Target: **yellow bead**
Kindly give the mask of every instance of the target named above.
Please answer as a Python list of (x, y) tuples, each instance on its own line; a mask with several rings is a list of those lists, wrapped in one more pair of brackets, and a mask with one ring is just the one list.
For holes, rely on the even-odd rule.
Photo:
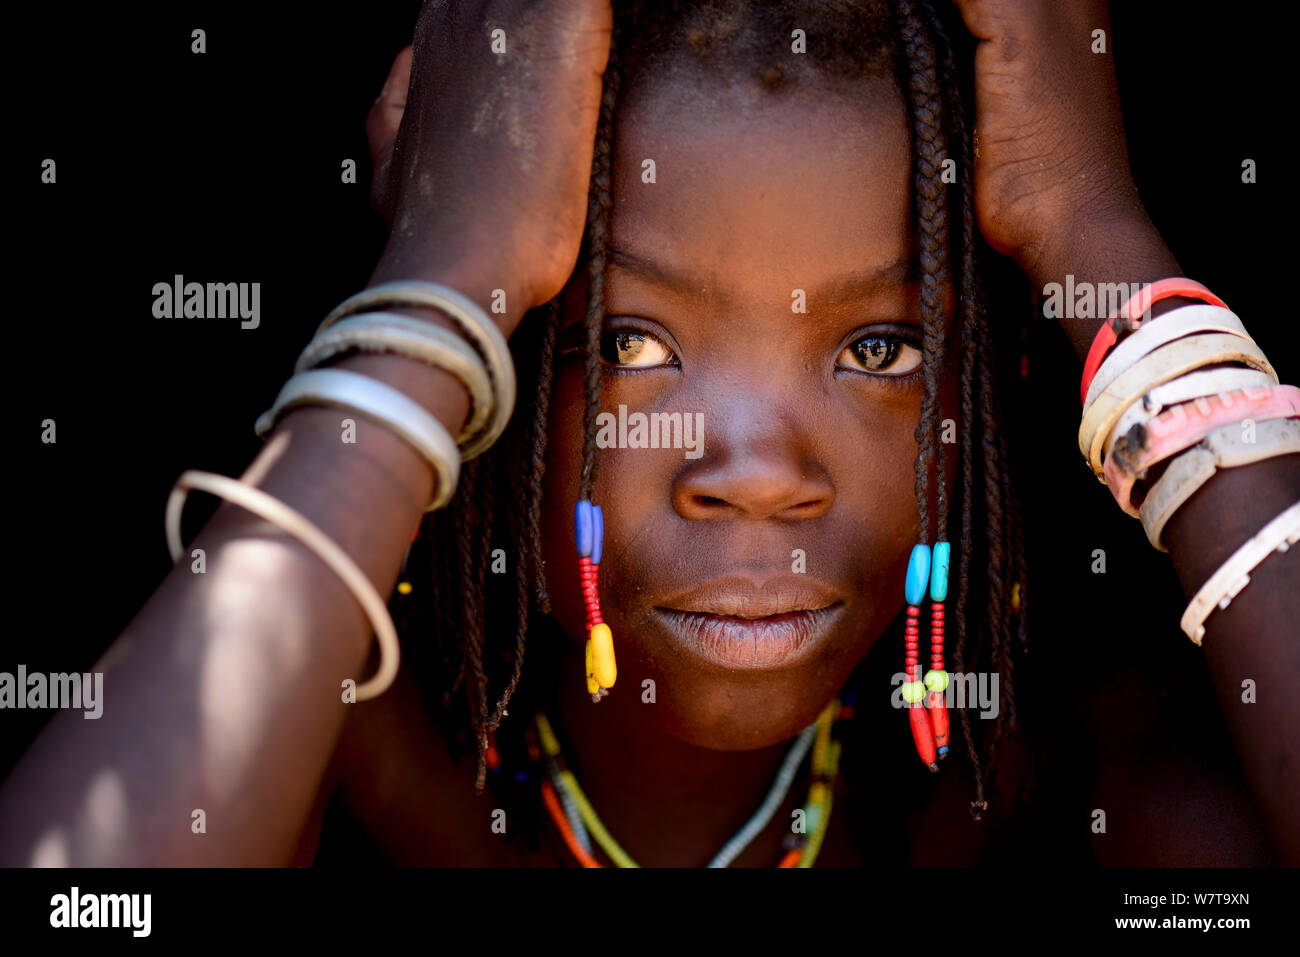
[(592, 658), (594, 666), (594, 674), (601, 687), (610, 688), (615, 684), (616, 670), (612, 633), (608, 625), (602, 622), (594, 626), (591, 630), (589, 639), (592, 649)]
[(585, 652), (586, 682), (588, 693), (594, 696), (599, 694), (600, 686), (594, 674), (593, 653), (593, 644), (589, 637), (585, 644)]
[(925, 687), (922, 681), (909, 681), (903, 682), (902, 689), (902, 696), (905, 702), (915, 704), (923, 700), (925, 693)]
[(931, 669), (924, 675), (924, 683), (926, 688), (931, 692), (944, 692), (949, 684), (949, 674), (945, 671)]
[(403, 581), (398, 583), (397, 588), (398, 594), (407, 595), (412, 592), (412, 585), (408, 582)]

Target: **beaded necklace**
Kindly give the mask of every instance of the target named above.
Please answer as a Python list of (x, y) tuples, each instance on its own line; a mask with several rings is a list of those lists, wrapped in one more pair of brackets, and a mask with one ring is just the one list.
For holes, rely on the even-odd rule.
[[(812, 867), (824, 841), (832, 808), (832, 794), (841, 752), (841, 740), (833, 732), (837, 720), (852, 718), (852, 707), (836, 699), (825, 708), (816, 722), (803, 731), (791, 747), (763, 803), (746, 824), (731, 838), (710, 862), (708, 867), (728, 867), (766, 826), (784, 800), (799, 766), (810, 749), (812, 778), (802, 812), (802, 828), (786, 838), (790, 843), (777, 868)], [(617, 867), (640, 867), (609, 833), (564, 761), (558, 741), (544, 712), (538, 711), (528, 737), (528, 753), (534, 763), (544, 765), (548, 775), (541, 780), (541, 794), (547, 811), (571, 853), (585, 868), (604, 867), (595, 857), (592, 839)]]

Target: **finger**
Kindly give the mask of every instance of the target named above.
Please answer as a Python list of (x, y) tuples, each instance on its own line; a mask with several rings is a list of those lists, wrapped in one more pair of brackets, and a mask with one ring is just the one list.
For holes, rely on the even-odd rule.
[(991, 4), (985, 0), (953, 0), (967, 28), (974, 37), (984, 40), (993, 39), (996, 35), (997, 25), (996, 4)]
[(384, 215), (386, 219), (391, 219), (391, 193), (389, 182), (395, 141), (406, 105), (412, 58), (412, 47), (408, 45), (396, 57), (379, 95), (370, 109), (366, 122), (366, 131), (373, 172), (371, 192), (372, 205)]

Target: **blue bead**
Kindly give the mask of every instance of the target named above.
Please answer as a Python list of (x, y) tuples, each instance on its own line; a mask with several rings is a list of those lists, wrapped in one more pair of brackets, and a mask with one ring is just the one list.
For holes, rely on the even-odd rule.
[(930, 583), (930, 596), (933, 602), (945, 602), (948, 588), (948, 577), (951, 546), (949, 542), (938, 542), (933, 547), (933, 559)]
[(593, 542), (593, 516), (591, 503), (584, 499), (578, 501), (575, 508), (575, 539), (579, 557), (591, 557)]
[(596, 565), (600, 564), (603, 548), (603, 513), (600, 505), (593, 505), (593, 531), (592, 562)]
[(910, 557), (905, 586), (905, 600), (910, 605), (918, 605), (923, 601), (930, 574), (930, 546), (918, 543), (913, 549)]

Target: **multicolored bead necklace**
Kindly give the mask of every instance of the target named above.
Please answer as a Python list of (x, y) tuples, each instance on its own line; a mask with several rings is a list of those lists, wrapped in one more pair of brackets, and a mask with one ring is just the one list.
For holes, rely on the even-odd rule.
[[(709, 867), (728, 867), (766, 826), (783, 803), (802, 760), (811, 748), (812, 779), (803, 808), (804, 833), (787, 835), (787, 846), (778, 868), (812, 867), (824, 841), (831, 815), (833, 787), (838, 774), (842, 742), (834, 731), (837, 721), (853, 718), (853, 707), (837, 698), (824, 709), (816, 723), (808, 728), (795, 740), (761, 807), (710, 862)], [(546, 716), (538, 710), (534, 726), (526, 732), (529, 757), (536, 765), (545, 765), (546, 775), (541, 781), (542, 798), (549, 815), (571, 853), (584, 868), (604, 867), (594, 856), (593, 839), (615, 866), (627, 868), (640, 867), (608, 832), (570, 770), (566, 767), (557, 739)]]
[[(914, 742), (921, 760), (935, 773), (939, 770), (936, 758), (942, 760), (948, 754), (949, 726), (945, 695), (949, 680), (944, 663), (944, 602), (946, 598), (951, 545), (942, 541), (933, 545), (933, 559), (930, 545), (916, 544), (911, 554), (905, 584), (907, 615), (905, 630), (905, 681), (902, 687), (903, 698), (907, 706)], [(919, 655), (919, 617), (927, 583), (932, 603), (931, 616), (931, 666), (922, 679)]]

